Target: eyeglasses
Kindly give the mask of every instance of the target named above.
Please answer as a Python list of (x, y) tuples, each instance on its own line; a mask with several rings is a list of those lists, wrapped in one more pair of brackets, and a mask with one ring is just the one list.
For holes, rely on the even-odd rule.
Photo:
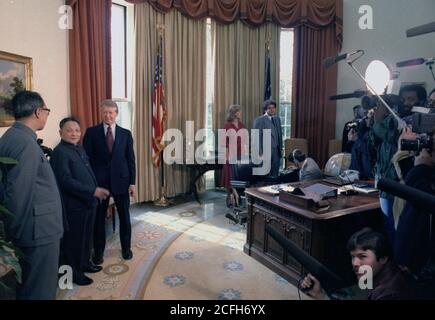
[(39, 109), (44, 110), (48, 112), (49, 114), (51, 111), (51, 110), (47, 108), (41, 108)]

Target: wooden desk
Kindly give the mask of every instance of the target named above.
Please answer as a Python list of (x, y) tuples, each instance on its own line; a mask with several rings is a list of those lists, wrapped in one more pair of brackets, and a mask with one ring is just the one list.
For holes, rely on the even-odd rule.
[[(244, 247), (244, 252), (251, 256), (295, 285), (306, 272), (297, 261), (292, 258), (281, 246), (266, 234), (265, 226), (270, 225), (324, 265), (341, 277), (349, 284), (356, 280), (352, 270), (350, 256), (346, 247), (349, 237), (355, 232), (367, 226), (381, 231), (383, 218), (379, 205), (378, 193), (368, 195), (362, 194), (351, 196), (340, 196), (328, 199), (330, 206), (327, 210), (319, 211), (315, 208), (309, 209), (303, 209), (280, 201), (278, 197), (260, 191), (254, 188), (246, 190), (248, 210), (247, 233), (247, 241)], [(311, 182), (302, 184), (302, 187), (315, 182)]]
[(199, 179), (202, 176), (208, 171), (213, 170), (218, 170), (222, 169), (223, 165), (218, 163), (216, 159), (216, 163), (193, 164), (186, 164), (185, 166), (191, 169), (191, 177), (189, 187), (190, 185), (188, 194), (193, 194), (196, 201), (200, 204), (201, 204), (198, 193), (196, 184)]

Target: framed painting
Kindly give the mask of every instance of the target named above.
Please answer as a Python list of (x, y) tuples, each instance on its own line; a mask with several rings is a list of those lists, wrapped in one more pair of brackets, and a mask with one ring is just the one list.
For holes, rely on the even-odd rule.
[(15, 121), (13, 117), (6, 112), (6, 109), (9, 104), (12, 97), (18, 92), (24, 90), (32, 90), (32, 60), (30, 57), (26, 57), (6, 52), (0, 51), (0, 127), (4, 127), (11, 126)]

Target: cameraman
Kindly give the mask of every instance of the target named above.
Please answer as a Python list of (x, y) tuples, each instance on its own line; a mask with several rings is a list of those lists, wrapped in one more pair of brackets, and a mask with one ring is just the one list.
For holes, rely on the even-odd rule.
[(433, 89), (429, 94), (427, 99), (425, 107), (426, 106), (428, 108), (435, 108), (435, 89)]
[(358, 171), (362, 180), (374, 178), (373, 172), (373, 168), (375, 163), (376, 157), (376, 150), (370, 148), (369, 139), (369, 133), (371, 128), (373, 124), (373, 110), (369, 110), (364, 118), (360, 121), (358, 123), (357, 127), (351, 129), (348, 134), (348, 140), (353, 142), (350, 152), (351, 154), (351, 163), (349, 169)]
[(415, 106), (423, 106), (425, 102), (427, 97), (427, 93), (424, 87), (417, 85), (406, 85), (400, 89), (399, 94), (402, 104), (398, 111), (401, 118), (407, 117), (412, 115), (412, 108)]
[(352, 153), (350, 152), (355, 141), (356, 140), (351, 140), (350, 136), (348, 135), (352, 132), (351, 131), (355, 132), (355, 128), (358, 126), (362, 119), (364, 119), (367, 114), (367, 112), (361, 105), (357, 105), (353, 107), (353, 112), (354, 116), (353, 120), (350, 121), (346, 123), (343, 129), (342, 142), (342, 152)]
[[(423, 268), (429, 263), (430, 257), (434, 255), (433, 234), (433, 224), (432, 215), (427, 208), (420, 208), (415, 206), (408, 201), (403, 210), (399, 220), (396, 234), (397, 238), (394, 248), (397, 262), (401, 267), (410, 271), (418, 277), (421, 273)], [(406, 185), (428, 193), (435, 194), (434, 182), (435, 176), (435, 146), (434, 142), (435, 134), (435, 127), (432, 136), (432, 149), (424, 149), (415, 157), (414, 166), (407, 174), (405, 180)]]
[[(378, 99), (374, 114), (374, 123), (369, 134), (370, 145), (376, 151), (375, 178), (376, 183), (382, 178), (387, 178), (395, 181), (399, 181), (394, 165), (391, 160), (398, 149), (399, 134), (397, 121), (380, 100)], [(392, 244), (394, 244), (394, 238), (395, 234), (393, 210), (394, 196), (382, 191), (380, 194), (380, 207), (385, 216), (385, 221), (384, 230)], [(382, 97), (387, 104), (393, 109), (397, 105), (396, 96), (392, 95), (383, 95)]]
[[(364, 228), (351, 236), (348, 242), (347, 247), (351, 256), (353, 269), (358, 280), (364, 275), (361, 271), (361, 267), (370, 267), (372, 271), (373, 281), (373, 288), (368, 293), (367, 300), (392, 300), (413, 299), (417, 298), (417, 295), (415, 283), (408, 273), (402, 271), (397, 267), (392, 258), (392, 250), (388, 241), (384, 235), (374, 231), (369, 228)], [(301, 288), (306, 289), (311, 288), (306, 294), (317, 300), (328, 299), (321, 286), (320, 281), (310, 274), (301, 282)], [(357, 298), (352, 296), (352, 290), (349, 288), (341, 290), (348, 299)]]

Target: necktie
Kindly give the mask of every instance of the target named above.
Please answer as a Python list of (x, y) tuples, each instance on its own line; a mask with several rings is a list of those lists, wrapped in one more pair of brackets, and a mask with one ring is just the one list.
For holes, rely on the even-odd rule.
[(106, 139), (106, 143), (110, 154), (111, 153), (112, 153), (113, 146), (114, 142), (114, 140), (111, 127), (109, 125), (107, 128)]

